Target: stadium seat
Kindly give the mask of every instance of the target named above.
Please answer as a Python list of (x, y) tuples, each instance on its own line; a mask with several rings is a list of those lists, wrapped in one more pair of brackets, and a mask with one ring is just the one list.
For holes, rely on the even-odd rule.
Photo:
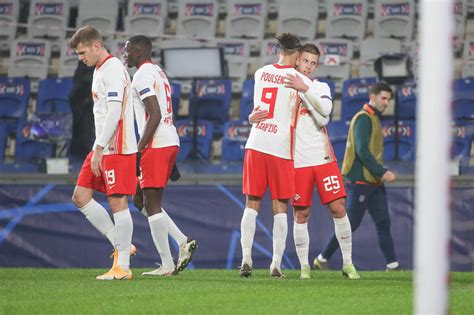
[(49, 62), (51, 54), (51, 45), (48, 41), (37, 39), (17, 39), (11, 45), (9, 69), (8, 74), (9, 77), (26, 77), (31, 79), (31, 91), (35, 93), (38, 89), (38, 81), (47, 78)]
[(260, 55), (260, 65), (262, 66), (270, 64), (273, 64), (278, 62), (278, 56), (277, 41), (274, 39), (270, 39), (266, 40), (263, 40), (261, 44)]
[(37, 141), (28, 139), (23, 133), (24, 124), (18, 126), (16, 135), (15, 148), (15, 161), (20, 163), (23, 162), (30, 162), (37, 163), (42, 159), (51, 158), (54, 154), (54, 146), (50, 143)]
[(228, 78), (223, 80), (197, 80), (193, 82), (193, 86), (190, 94), (189, 109), (190, 117), (194, 117), (196, 114), (198, 119), (213, 121), (215, 134), (222, 135), (224, 124), (228, 119), (231, 103), (232, 92), (231, 91), (231, 82)]
[(335, 81), (338, 91), (342, 88), (343, 81), (349, 79), (351, 75), (351, 63), (353, 56), (353, 45), (351, 41), (346, 39), (332, 38), (328, 38), (326, 39), (320, 39), (316, 41), (316, 44), (320, 50), (321, 54), (319, 65), (315, 73), (317, 77), (325, 78), (329, 78)]
[(285, 32), (290, 32), (298, 35), (302, 39), (312, 40), (315, 38), (317, 31), (319, 11), (319, 0), (299, 0), (296, 6), (293, 0), (278, 0), (277, 34)]
[(405, 84), (397, 88), (397, 96), (396, 109), (396, 114), (399, 119), (415, 119), (416, 117), (417, 91), (417, 87), (415, 83)]
[(370, 84), (375, 83), (377, 79), (373, 78), (360, 78), (358, 79), (354, 79), (346, 80), (343, 85), (341, 103), (341, 120), (351, 120), (355, 113), (362, 109), (363, 105), (368, 102), (369, 98), (369, 88)]
[(455, 0), (454, 5), (455, 26), (455, 30), (454, 34), (455, 38), (455, 42), (454, 46), (456, 51), (460, 51), (463, 42), (465, 38), (466, 27), (467, 15), (467, 4), (466, 0)]
[(13, 133), (16, 132), (18, 124), (22, 123), (25, 119), (27, 109), (30, 95), (30, 82), (28, 79), (20, 78), (10, 78), (0, 77), (0, 120), (5, 121), (8, 127), (8, 131)]
[(243, 82), (247, 77), (248, 68), (249, 64), (250, 50), (250, 45), (248, 41), (240, 39), (217, 39), (209, 42), (208, 41), (208, 45), (212, 47), (221, 47), (224, 52), (224, 57), (227, 62), (229, 76), (232, 81), (232, 90), (241, 91)]
[(453, 89), (454, 117), (456, 119), (474, 119), (474, 78), (468, 78), (462, 79), (454, 80)]
[(19, 18), (20, 6), (20, 0), (5, 0), (0, 2), (0, 50), (5, 51), (10, 50), (11, 42), (15, 39), (17, 27), (15, 23), (17, 23)]
[(241, 97), (240, 102), (240, 107), (239, 114), (240, 120), (248, 120), (248, 117), (252, 111), (254, 106), (253, 102), (254, 94), (254, 86), (255, 82), (254, 79), (247, 79), (249, 80), (245, 80), (243, 84)]
[(130, 0), (128, 3), (128, 10), (127, 14), (124, 18), (124, 26), (125, 32), (133, 35), (142, 34), (147, 36), (152, 39), (158, 38), (164, 34), (164, 32), (168, 11), (167, 1), (161, 0)]
[(5, 157), (5, 153), (8, 141), (9, 134), (8, 130), (8, 126), (7, 122), (3, 121), (0, 120), (0, 163), (3, 163)]
[(217, 19), (219, 14), (219, 9), (216, 1), (192, 0), (183, 0), (178, 2), (178, 14), (176, 32), (176, 36), (202, 38), (211, 39), (215, 37), (217, 23)]
[(70, 48), (68, 45), (68, 40), (65, 40), (61, 45), (59, 62), (58, 73), (58, 77), (73, 77), (78, 64), (78, 57), (74, 49)]
[(327, 15), (326, 22), (326, 37), (330, 38), (335, 37), (340, 37), (347, 38), (359, 41), (364, 38), (367, 26), (368, 4), (368, 0), (326, 0), (326, 11)]
[(248, 120), (235, 120), (233, 121), (228, 121), (225, 125), (224, 129), (224, 133), (222, 143), (222, 160), (229, 161), (242, 161), (244, 158), (245, 145), (249, 135), (252, 126), (249, 124)]
[(41, 80), (39, 84), (39, 88), (36, 103), (36, 112), (62, 112), (67, 113), (71, 112), (69, 101), (69, 95), (71, 91), (73, 84), (73, 80), (70, 78), (52, 78), (50, 79)]
[(171, 93), (173, 112), (173, 118), (174, 120), (178, 119), (179, 115), (180, 104), (181, 94), (181, 85), (179, 81), (171, 81)]
[(471, 40), (466, 40), (464, 43), (463, 54), (462, 61), (463, 59), (462, 74), (462, 78), (474, 77), (474, 39), (469, 39)]
[(338, 121), (330, 121), (326, 128), (333, 148), (334, 153), (338, 161), (343, 161), (347, 140), (348, 133), (350, 124), (350, 120), (340, 120)]
[(374, 77), (378, 75), (374, 69), (374, 63), (377, 58), (383, 55), (398, 54), (402, 53), (402, 48), (401, 41), (397, 39), (387, 38), (369, 38), (362, 41), (360, 51), (360, 56), (359, 77)]
[(100, 33), (103, 38), (113, 37), (114, 33), (115, 33), (119, 15), (119, 2), (115, 0), (103, 0), (99, 1), (93, 0), (81, 0), (79, 3), (77, 20), (76, 21), (76, 27), (81, 27), (87, 25), (95, 27)]
[(267, 0), (260, 1), (242, 0), (227, 0), (227, 10), (225, 34), (227, 38), (244, 38), (263, 39), (265, 32), (265, 28), (267, 17), (267, 9), (268, 5)]
[(470, 155), (474, 129), (474, 124), (469, 124), (463, 121), (457, 121), (453, 123), (453, 140), (451, 156), (452, 159), (465, 161), (470, 159)]
[(68, 27), (69, 13), (69, 5), (70, 1), (66, 0), (32, 0), (30, 3), (30, 14), (28, 20), (28, 36), (31, 38), (45, 38), (55, 40), (52, 44), (59, 49), (60, 43), (65, 38), (66, 32), (66, 28)]
[[(410, 161), (414, 160), (416, 154), (415, 139), (415, 121), (399, 121), (398, 126), (398, 140), (396, 136), (396, 126), (393, 120), (391, 121), (387, 120), (382, 122), (382, 128), (384, 139), (384, 161), (391, 161), (395, 160)], [(398, 156), (397, 158), (396, 146), (398, 149)]]
[[(198, 120), (197, 123), (198, 128), (197, 129), (196, 158), (205, 160), (209, 160), (211, 155), (211, 151), (213, 135), (213, 125), (210, 121)], [(192, 158), (193, 143), (194, 135), (194, 123), (190, 120), (176, 120), (176, 126), (180, 141), (180, 149), (177, 160), (182, 161), (189, 158)]]
[(374, 37), (391, 37), (401, 39), (405, 41), (411, 41), (413, 36), (415, 15), (416, 8), (415, 7), (415, 0), (376, 0), (374, 4)]

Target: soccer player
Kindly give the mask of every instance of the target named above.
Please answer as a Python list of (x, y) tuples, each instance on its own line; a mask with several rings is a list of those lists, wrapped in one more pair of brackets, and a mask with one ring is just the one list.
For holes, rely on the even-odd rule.
[[(396, 173), (383, 167), (383, 138), (380, 117), (387, 107), (392, 94), (391, 87), (382, 82), (372, 84), (369, 90), (369, 102), (352, 118), (349, 130), (348, 139), (342, 169), (342, 174), (347, 181), (348, 198), (347, 203), (347, 211), (353, 232), (358, 228), (367, 209), (375, 224), (379, 241), (379, 245), (385, 257), (387, 271), (397, 271), (401, 269), (397, 260), (393, 241), (390, 230), (390, 219), (384, 182), (392, 182), (396, 180)], [(338, 247), (338, 243), (334, 234), (322, 252), (315, 260), (315, 265), (325, 268), (329, 259)]]
[[(286, 78), (287, 86), (295, 89), (302, 93), (301, 97), (303, 101), (299, 110), (296, 131), (295, 154), (294, 158), (296, 195), (292, 201), (294, 212), (294, 239), (297, 253), (301, 267), (301, 279), (311, 278), (310, 269), (308, 258), (309, 244), (308, 222), (310, 217), (313, 188), (315, 184), (323, 204), (327, 204), (334, 221), (336, 234), (341, 245), (344, 260), (343, 273), (351, 279), (359, 279), (351, 258), (352, 254), (351, 227), (345, 211), (345, 192), (340, 173), (325, 127), (329, 121), (329, 115), (332, 109), (332, 100), (329, 86), (325, 83), (314, 80), (308, 86), (299, 75), (290, 75)], [(319, 61), (320, 53), (319, 49), (313, 44), (305, 44), (301, 49), (299, 58), (297, 60), (297, 71), (309, 78), (316, 69)], [(264, 115), (255, 110), (249, 117), (250, 122), (254, 123), (256, 119)]]
[[(151, 61), (151, 52), (152, 46), (151, 42), (146, 36), (139, 35), (131, 37), (127, 42), (125, 57), (128, 67), (134, 67), (138, 69), (133, 78), (132, 86), (136, 120), (140, 133), (140, 138), (138, 146), (141, 174), (139, 178), (139, 186), (134, 201), (141, 209), (144, 203), (153, 240), (161, 258), (162, 264), (158, 269), (148, 272), (144, 272), (143, 275), (162, 276), (173, 275), (183, 270), (190, 261), (194, 250), (197, 246), (196, 241), (186, 237), (161, 207), (162, 195), (175, 163), (179, 148), (179, 138), (173, 122), (170, 84), (163, 70)], [(180, 255), (177, 268), (173, 261), (169, 246), (168, 233), (170, 233), (180, 246)], [(144, 197), (143, 203), (141, 202), (142, 192)]]
[(283, 33), (277, 37), (279, 52), (279, 63), (262, 67), (255, 72), (254, 103), (254, 108), (267, 111), (266, 120), (252, 125), (250, 134), (246, 144), (243, 171), (243, 192), (246, 196), (246, 205), (241, 222), (241, 242), (243, 257), (240, 272), (241, 277), (249, 277), (252, 273), (252, 259), (251, 254), (256, 225), (256, 220), (260, 207), (262, 198), (267, 188), (270, 189), (274, 217), (273, 232), (273, 255), (269, 273), (273, 277), (282, 278), (281, 263), (286, 244), (287, 232), (287, 201), (294, 196), (293, 137), (298, 105), (300, 101), (297, 92), (293, 89), (285, 87), (284, 77), (288, 74), (296, 74), (295, 66), (301, 44), (297, 36), (289, 33)]
[[(137, 144), (134, 129), (133, 105), (129, 94), (131, 85), (130, 78), (125, 67), (120, 60), (110, 55), (105, 48), (100, 34), (94, 27), (86, 26), (77, 30), (69, 42), (69, 46), (77, 51), (79, 60), (88, 66), (96, 66), (93, 76), (92, 91), (96, 139), (92, 151), (88, 154), (80, 172), (72, 198), (74, 203), (96, 229), (108, 238), (114, 248), (114, 261), (111, 269), (106, 273), (97, 277), (98, 280), (113, 280), (132, 279), (132, 273), (129, 267), (132, 244), (133, 223), (128, 206), (128, 195), (134, 195), (135, 189)], [(114, 224), (105, 208), (93, 199), (94, 191), (105, 192), (114, 218)]]

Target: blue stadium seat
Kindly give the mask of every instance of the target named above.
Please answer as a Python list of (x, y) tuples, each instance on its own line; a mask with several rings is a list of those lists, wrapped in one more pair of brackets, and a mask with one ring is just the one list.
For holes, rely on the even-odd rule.
[(255, 84), (254, 79), (246, 79), (243, 84), (242, 93), (240, 101), (240, 120), (248, 120), (248, 116), (249, 116), (253, 109), (254, 85)]
[(231, 80), (227, 79), (221, 80), (197, 80), (193, 82), (193, 86), (190, 95), (190, 119), (196, 114), (198, 119), (211, 121), (214, 125), (214, 133), (222, 136), (224, 123), (228, 120), (229, 112), (231, 104), (232, 93), (231, 92)]
[(368, 102), (369, 98), (368, 90), (370, 85), (376, 82), (376, 78), (360, 78), (354, 79), (346, 80), (343, 85), (341, 104), (341, 120), (351, 120), (354, 115), (361, 109), (364, 104)]
[(36, 104), (36, 112), (64, 112), (66, 113), (71, 112), (69, 101), (69, 95), (71, 91), (73, 83), (72, 78), (52, 78), (50, 79), (44, 79), (39, 82), (39, 87), (37, 99)]
[(454, 80), (453, 89), (454, 113), (454, 119), (474, 119), (474, 76), (473, 78), (469, 78)]
[(173, 116), (175, 120), (178, 119), (179, 115), (180, 102), (181, 94), (181, 86), (180, 82), (176, 81), (171, 81), (171, 96), (172, 100)]
[(18, 124), (25, 119), (30, 93), (30, 80), (23, 78), (10, 78), (2, 77), (0, 80), (0, 120), (4, 120), (8, 123), (8, 132), (16, 132)]
[[(416, 154), (415, 139), (415, 121), (399, 121), (398, 126), (398, 141), (396, 138), (396, 130), (394, 120), (390, 121), (382, 121), (382, 127), (384, 139), (384, 155), (383, 157), (385, 161), (399, 160), (406, 161), (410, 161), (414, 160)], [(397, 159), (395, 147), (398, 146), (398, 157)]]
[(454, 138), (453, 139), (452, 150), (451, 155), (452, 159), (458, 160), (462, 160), (464, 161), (469, 160), (473, 136), (474, 128), (474, 124), (468, 124), (462, 121), (457, 121), (453, 123), (453, 134)]
[(52, 157), (54, 153), (53, 150), (53, 146), (51, 143), (35, 141), (27, 138), (23, 133), (24, 125), (19, 125), (17, 129), (15, 147), (15, 162), (31, 162), (35, 163), (39, 162), (39, 160)]
[(399, 119), (415, 119), (416, 117), (417, 92), (417, 88), (416, 84), (405, 84), (397, 88), (397, 96), (396, 113)]
[(251, 129), (251, 125), (249, 124), (248, 120), (235, 120), (233, 121), (228, 121), (225, 125), (224, 129), (224, 133), (222, 143), (222, 160), (229, 161), (242, 161), (244, 157), (244, 153), (245, 145), (249, 135)]
[(338, 120), (340, 121), (330, 121), (327, 127), (327, 131), (336, 157), (338, 161), (342, 161), (344, 157), (347, 139), (350, 123), (349, 121)]
[[(180, 140), (180, 149), (177, 160), (181, 161), (191, 157), (192, 153), (193, 146), (194, 128), (192, 120), (177, 120), (176, 125), (177, 130)], [(206, 160), (210, 159), (213, 135), (213, 126), (212, 122), (202, 120), (198, 120), (197, 123), (198, 128), (197, 131), (197, 158)]]
[(0, 121), (0, 163), (3, 163), (5, 155), (6, 148), (8, 140), (9, 133), (8, 132), (8, 125), (6, 122), (2, 121)]

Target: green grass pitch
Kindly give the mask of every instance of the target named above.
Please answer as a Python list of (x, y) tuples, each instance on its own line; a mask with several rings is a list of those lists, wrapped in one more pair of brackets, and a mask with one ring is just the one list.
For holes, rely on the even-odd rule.
[[(147, 277), (141, 276), (142, 269), (133, 269), (135, 278), (130, 281), (96, 281), (95, 276), (107, 270), (89, 269), (47, 269), (5, 268), (0, 270), (0, 314), (177, 314), (411, 314), (413, 305), (412, 272), (361, 272), (362, 280), (352, 281), (345, 278), (338, 271), (312, 271), (312, 280), (299, 280), (299, 271), (286, 271), (287, 279), (271, 279), (267, 270), (255, 270), (251, 279), (240, 279), (237, 270), (187, 270), (174, 277)], [(474, 314), (474, 273), (451, 273), (450, 300), (450, 314)]]

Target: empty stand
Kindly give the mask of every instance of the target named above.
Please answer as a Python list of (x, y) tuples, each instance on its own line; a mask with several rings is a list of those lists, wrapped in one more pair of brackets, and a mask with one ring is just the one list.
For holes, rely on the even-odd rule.
[(453, 123), (453, 140), (452, 147), (451, 158), (457, 160), (469, 160), (470, 156), (471, 149), (473, 136), (473, 130), (474, 126), (472, 123), (470, 124), (463, 121), (458, 121)]
[(393, 37), (408, 41), (411, 41), (413, 37), (415, 14), (416, 9), (414, 0), (376, 0), (374, 4), (374, 37)]
[(384, 160), (387, 161), (397, 160), (408, 161), (414, 160), (416, 154), (415, 139), (415, 121), (398, 121), (398, 138), (397, 135), (397, 129), (394, 121), (382, 121), (382, 128), (384, 140)]
[(36, 112), (60, 112), (67, 113), (71, 112), (69, 101), (69, 95), (71, 91), (73, 83), (72, 78), (51, 78), (49, 79), (41, 80), (39, 84), (39, 88), (36, 103)]
[(60, 40), (64, 39), (66, 34), (66, 29), (68, 25), (69, 13), (69, 0), (32, 0), (30, 4), (30, 12), (28, 20), (28, 37), (37, 37)]
[(277, 63), (278, 61), (278, 54), (277, 41), (274, 39), (270, 39), (266, 40), (263, 40), (261, 44), (260, 55), (260, 65), (263, 66), (269, 64)]
[(459, 119), (474, 119), (474, 79), (470, 78), (454, 80), (453, 89), (454, 114), (454, 118)]
[(377, 79), (373, 78), (361, 78), (359, 79), (353, 79), (345, 81), (343, 85), (341, 105), (341, 120), (351, 120), (355, 113), (362, 109), (363, 105), (368, 102), (369, 98), (369, 88), (370, 84), (375, 83)]
[(301, 38), (311, 40), (315, 38), (317, 31), (319, 8), (319, 0), (299, 0), (296, 5), (295, 1), (289, 0), (278, 0), (277, 5), (278, 5), (277, 34), (284, 32), (290, 32), (296, 34)]
[(320, 63), (315, 73), (317, 77), (324, 78), (329, 78), (335, 81), (339, 91), (341, 89), (343, 82), (351, 77), (351, 61), (353, 57), (353, 46), (352, 41), (340, 38), (328, 38), (326, 39), (320, 39), (315, 42), (321, 52)]
[(111, 37), (115, 33), (119, 14), (119, 1), (113, 0), (102, 0), (98, 1), (94, 0), (79, 0), (78, 16), (76, 22), (76, 27), (78, 28), (87, 25), (95, 27), (100, 33), (103, 38)]
[(215, 36), (219, 9), (216, 1), (189, 0), (178, 1), (178, 13), (176, 33), (177, 36), (204, 38), (214, 38)]
[(38, 88), (38, 81), (47, 78), (49, 62), (51, 54), (51, 45), (48, 41), (37, 39), (17, 39), (12, 43), (10, 54), (11, 60), (9, 65), (8, 76), (11, 77), (27, 77), (31, 79), (31, 90), (36, 92)]
[(378, 76), (374, 69), (374, 63), (377, 58), (383, 55), (398, 54), (402, 53), (402, 48), (401, 41), (396, 39), (388, 38), (369, 38), (362, 41), (360, 51), (360, 56), (359, 77), (373, 77)]
[(20, 8), (20, 0), (0, 0), (0, 50), (7, 51), (10, 49), (10, 44), (15, 38), (17, 26), (16, 23), (18, 23)]
[(349, 38), (355, 40), (362, 40), (365, 35), (367, 26), (368, 4), (368, 0), (326, 0), (326, 11), (327, 15), (326, 22), (326, 37), (340, 37)]
[(226, 29), (225, 31), (226, 37), (234, 37), (259, 39), (263, 39), (265, 32), (265, 27), (267, 19), (267, 8), (268, 4), (266, 0), (262, 1), (236, 0), (228, 0), (227, 3)]
[(126, 32), (132, 35), (141, 34), (153, 39), (162, 36), (164, 33), (165, 26), (168, 13), (168, 8), (167, 1), (161, 0), (130, 0), (128, 3), (128, 12), (124, 19), (124, 27)]
[[(195, 158), (206, 160), (209, 160), (211, 156), (211, 151), (213, 135), (213, 125), (211, 122), (202, 120), (197, 120), (196, 139), (196, 147)], [(193, 157), (193, 145), (195, 133), (194, 132), (194, 123), (190, 120), (176, 120), (176, 126), (180, 141), (180, 149), (177, 160), (180, 161)]]
[(474, 40), (472, 39), (471, 39), (464, 42), (463, 55), (462, 78), (474, 77)]
[(9, 134), (8, 130), (8, 126), (7, 122), (3, 121), (0, 120), (0, 163), (3, 163), (5, 157), (5, 153), (8, 141)]
[(348, 133), (350, 124), (350, 120), (341, 120), (337, 121), (330, 121), (326, 128), (336, 157), (338, 161), (343, 161), (347, 140)]
[(254, 106), (253, 104), (254, 92), (254, 86), (255, 82), (254, 79), (249, 79), (244, 81), (242, 89), (242, 94), (240, 100), (240, 107), (239, 112), (240, 120), (248, 120), (248, 117), (252, 111)]
[(78, 64), (78, 56), (74, 49), (70, 48), (68, 44), (68, 39), (62, 43), (60, 51), (59, 65), (58, 70), (58, 77), (73, 77)]
[(247, 120), (239, 121), (241, 120), (233, 121), (229, 121), (225, 124), (223, 137), (222, 144), (222, 160), (229, 161), (242, 161), (244, 158), (245, 145), (251, 130), (251, 126)]
[(416, 119), (417, 91), (417, 87), (415, 83), (407, 84), (402, 85), (397, 88), (397, 94), (396, 113), (399, 119)]
[(20, 78), (10, 78), (0, 77), (0, 120), (5, 122), (7, 124), (9, 132), (16, 132), (18, 125), (24, 122), (29, 101), (30, 93), (30, 82), (28, 79)]

